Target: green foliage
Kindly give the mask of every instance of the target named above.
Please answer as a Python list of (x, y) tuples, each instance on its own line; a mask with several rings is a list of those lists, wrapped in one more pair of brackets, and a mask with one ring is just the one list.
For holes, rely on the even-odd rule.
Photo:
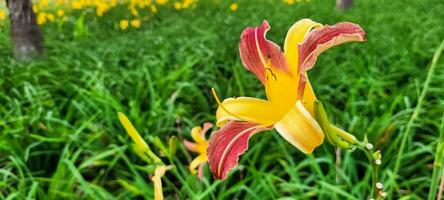
[(190, 129), (207, 121), (213, 121), (216, 104), (211, 95), (211, 87), (216, 88), (222, 98), (243, 95), (265, 98), (260, 82), (253, 75), (243, 68), (238, 56), (238, 45), (240, 34), (245, 27), (259, 25), (262, 19), (267, 19), (272, 27), (268, 37), (282, 46), (287, 29), (297, 20), (307, 17), (322, 23), (331, 24), (341, 21), (350, 21), (360, 24), (367, 32), (367, 42), (342, 45), (323, 54), (309, 75), (315, 90), (328, 112), (330, 122), (353, 134), (361, 141), (366, 134), (375, 148), (382, 151), (382, 163), (379, 167), (380, 180), (392, 199), (424, 199), (428, 197), (431, 183), (436, 191), (439, 174), (432, 176), (437, 148), (442, 151), (442, 143), (438, 138), (443, 129), (441, 124), (444, 108), (444, 58), (438, 59), (425, 93), (422, 93), (433, 56), (444, 37), (444, 3), (440, 0), (411, 1), (407, 2), (396, 0), (355, 1), (354, 7), (345, 13), (334, 10), (334, 1), (314, 0), (289, 6), (277, 1), (259, 1), (255, 3), (244, 0), (239, 2), (239, 9), (235, 12), (229, 11), (229, 1), (200, 1), (196, 8), (180, 11), (162, 10), (137, 30), (119, 31), (111, 14), (96, 20), (83, 20), (80, 12), (76, 22), (66, 22), (59, 33), (56, 24), (44, 26), (46, 58), (30, 62), (18, 62), (12, 58), (8, 28), (0, 28), (0, 161), (0, 199), (132, 199), (136, 198), (149, 199), (153, 198), (153, 186), (149, 176), (153, 170), (132, 151), (132, 142), (120, 124), (116, 112), (125, 112), (156, 154), (176, 167), (163, 177), (164, 193), (168, 199), (368, 199), (372, 186), (372, 173), (365, 154), (344, 149), (337, 158), (335, 148), (326, 143), (309, 156), (305, 156), (273, 131), (256, 135), (251, 139), (249, 151), (241, 157), (239, 166), (224, 182), (213, 180), (207, 167), (203, 181), (188, 172), (188, 164), (195, 155), (186, 151), (180, 141), (190, 137)]

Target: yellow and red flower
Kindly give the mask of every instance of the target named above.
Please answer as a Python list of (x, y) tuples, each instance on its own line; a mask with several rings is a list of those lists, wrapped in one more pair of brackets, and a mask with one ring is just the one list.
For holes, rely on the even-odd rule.
[[(204, 166), (207, 162), (207, 153), (208, 141), (207, 141), (205, 136), (206, 132), (212, 128), (214, 124), (206, 122), (203, 126), (203, 128), (199, 126), (194, 127), (191, 131), (191, 135), (195, 143), (185, 140), (183, 142), (186, 148), (190, 151), (198, 153), (199, 155), (190, 163), (189, 168), (190, 172), (194, 174), (197, 172), (199, 178), (203, 178), (203, 168)], [(198, 169), (196, 172), (196, 168), (198, 168)]]
[[(289, 30), (285, 39), (284, 52), (281, 51), (279, 46), (265, 38), (267, 31), (271, 28), (266, 20), (258, 27), (249, 27), (244, 30), (241, 36), (240, 47), (240, 56), (243, 64), (250, 72), (254, 73), (264, 86), (268, 100), (247, 97), (229, 98), (221, 102), (212, 90), (219, 105), (216, 113), (217, 123), (221, 128), (212, 135), (207, 151), (209, 165), (216, 178), (224, 179), (229, 171), (237, 165), (239, 156), (247, 150), (249, 138), (256, 133), (274, 128), (285, 139), (304, 153), (309, 154), (317, 147), (323, 143), (325, 126), (320, 127), (320, 122), (316, 120), (314, 106), (317, 100), (307, 76), (307, 71), (313, 67), (319, 54), (332, 47), (343, 43), (355, 41), (365, 41), (365, 33), (360, 26), (349, 22), (343, 22), (332, 26), (320, 24), (309, 19), (302, 19), (294, 24)], [(327, 128), (343, 133), (347, 133), (330, 124), (327, 119)]]

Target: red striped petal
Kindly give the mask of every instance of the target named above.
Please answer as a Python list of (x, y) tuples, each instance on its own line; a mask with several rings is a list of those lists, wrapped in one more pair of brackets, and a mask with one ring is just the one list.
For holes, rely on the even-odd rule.
[(248, 149), (248, 141), (251, 136), (256, 133), (265, 130), (258, 124), (247, 122), (241, 122), (231, 121), (225, 125), (219, 130), (213, 133), (207, 149), (207, 153), (209, 165), (211, 170), (217, 179), (225, 179), (228, 172), (237, 166), (239, 157), (241, 155)]
[(243, 32), (241, 36), (240, 47), (240, 55), (243, 65), (250, 71), (255, 74), (262, 83), (265, 84), (266, 76), (266, 68), (270, 68), (274, 70), (279, 70), (287, 72), (289, 71), (284, 55), (281, 51), (278, 45), (266, 39), (266, 34), (270, 27), (267, 21), (264, 20), (261, 26), (257, 27), (247, 27)]
[(362, 42), (366, 40), (364, 30), (358, 25), (353, 23), (347, 22), (343, 22), (332, 26), (327, 25), (320, 28), (316, 29), (309, 33), (309, 34), (302, 43), (298, 45), (298, 52), (299, 56), (298, 69), (300, 77), (298, 94), (299, 98), (302, 98), (307, 79), (306, 71), (312, 68), (316, 62), (317, 58), (321, 53), (334, 46), (349, 42), (358, 41)]
[(334, 46), (342, 44), (347, 42), (358, 41), (365, 41), (365, 33), (363, 29), (358, 25), (353, 23), (347, 22), (343, 22), (332, 26), (327, 25), (323, 27), (313, 30), (306, 38), (303, 43), (299, 44), (298, 49), (299, 58), (298, 67), (299, 72), (303, 73), (313, 67), (316, 61), (318, 55), (330, 48)]

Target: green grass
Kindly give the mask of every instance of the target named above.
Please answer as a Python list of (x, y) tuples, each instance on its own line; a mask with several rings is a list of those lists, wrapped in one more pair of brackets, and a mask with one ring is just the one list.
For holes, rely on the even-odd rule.
[[(74, 38), (74, 22), (68, 22), (59, 33), (56, 25), (44, 25), (46, 58), (30, 62), (18, 62), (12, 58), (8, 27), (1, 27), (0, 35), (0, 199), (152, 199), (153, 186), (148, 175), (153, 173), (153, 166), (148, 166), (132, 151), (131, 142), (118, 122), (117, 111), (125, 112), (156, 153), (163, 153), (153, 142), (156, 136), (167, 146), (169, 137), (175, 136), (181, 141), (190, 137), (190, 128), (208, 121), (213, 121), (216, 104), (209, 89), (214, 86), (221, 97), (242, 96), (265, 97), (261, 83), (242, 67), (238, 54), (239, 35), (246, 26), (256, 26), (266, 18), (272, 27), (268, 38), (282, 45), (287, 30), (298, 19), (308, 17), (321, 23), (332, 24), (341, 21), (350, 21), (360, 24), (367, 32), (367, 42), (348, 44), (333, 48), (320, 56), (315, 68), (309, 74), (318, 97), (322, 99), (332, 121), (352, 133), (361, 141), (365, 134), (383, 154), (379, 177), (391, 199), (427, 199), (432, 182), (436, 190), (437, 175), (432, 176), (438, 143), (444, 143), (438, 139), (443, 130), (444, 100), (444, 58), (435, 57), (435, 70), (429, 72), (434, 54), (444, 38), (444, 3), (439, 0), (411, 1), (357, 1), (351, 11), (341, 12), (334, 10), (334, 1), (314, 1), (287, 6), (279, 1), (262, 1), (256, 4), (240, 0), (238, 12), (229, 12), (228, 2), (211, 3), (203, 0), (194, 10), (176, 11), (163, 9), (139, 30), (120, 31), (115, 27), (118, 11), (99, 19), (86, 16), (85, 25), (87, 36)], [(250, 149), (240, 158), (240, 166), (223, 182), (214, 180), (206, 167), (206, 177), (202, 182), (188, 172), (187, 164), (195, 155), (186, 151), (182, 144), (177, 144), (177, 152), (172, 160), (162, 156), (163, 162), (175, 164), (175, 168), (163, 177), (164, 193), (168, 199), (368, 199), (372, 184), (370, 166), (364, 154), (358, 151), (342, 150), (338, 169), (335, 148), (326, 143), (316, 150), (312, 155), (306, 156), (280, 137), (274, 130), (254, 136), (250, 142)]]

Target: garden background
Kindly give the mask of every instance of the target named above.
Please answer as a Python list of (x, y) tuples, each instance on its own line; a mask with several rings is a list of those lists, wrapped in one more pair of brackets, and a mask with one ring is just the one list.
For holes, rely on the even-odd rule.
[(337, 11), (333, 0), (293, 1), (289, 0), (231, 1), (215, 0), (185, 1), (97, 1), (79, 0), (44, 1), (34, 1), (37, 19), (44, 36), (44, 57), (20, 62), (13, 55), (7, 11), (3, 4), (0, 16), (0, 199), (152, 199), (154, 190), (150, 178), (153, 174), (154, 165), (148, 165), (134, 153), (131, 140), (119, 122), (117, 112), (125, 113), (148, 143), (153, 151), (175, 167), (162, 178), (165, 199), (368, 199), (372, 185), (370, 165), (364, 154), (358, 151), (338, 150), (326, 142), (311, 155), (305, 155), (272, 131), (256, 135), (251, 140), (250, 150), (241, 157), (239, 166), (224, 181), (214, 180), (207, 165), (202, 180), (188, 171), (188, 164), (196, 155), (185, 149), (181, 140), (191, 138), (190, 129), (207, 121), (214, 122), (217, 105), (211, 94), (211, 88), (215, 87), (220, 97), (247, 96), (265, 98), (261, 83), (241, 65), (238, 48), (241, 31), (248, 26), (257, 26), (266, 18), (272, 27), (267, 37), (282, 46), (287, 30), (297, 20), (307, 17), (324, 24), (350, 21), (361, 25), (367, 34), (367, 41), (338, 46), (323, 54), (309, 74), (315, 91), (326, 107), (333, 122), (362, 140), (366, 136), (382, 154), (379, 179), (390, 199), (427, 199), (438, 192), (442, 159), (436, 147), (444, 142), (440, 136), (444, 131), (444, 58), (439, 58), (444, 44), (444, 2), (440, 0), (357, 0), (349, 10)]

